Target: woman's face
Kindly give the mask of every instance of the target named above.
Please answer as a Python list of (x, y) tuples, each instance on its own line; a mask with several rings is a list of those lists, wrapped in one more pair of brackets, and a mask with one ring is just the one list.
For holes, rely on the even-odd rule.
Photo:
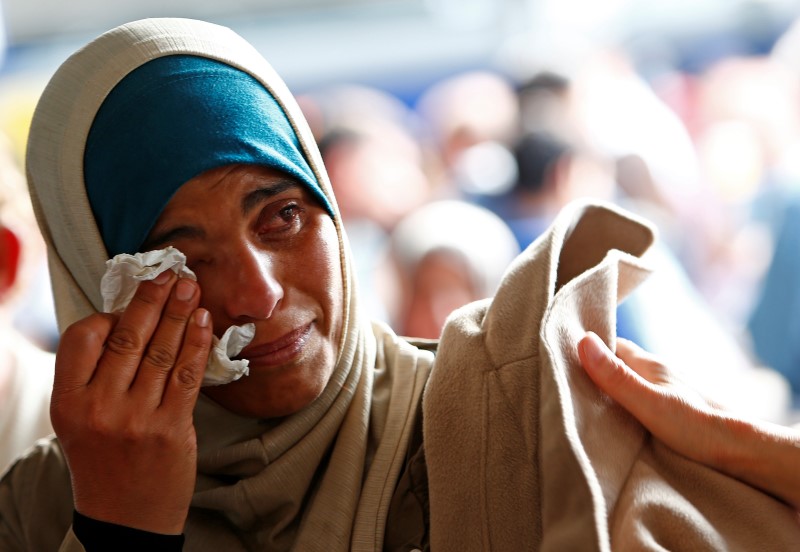
[(343, 285), (338, 240), (334, 224), (327, 212), (299, 182), (274, 169), (248, 165), (231, 165), (207, 171), (184, 184), (166, 206), (143, 246), (144, 251), (173, 245), (187, 255), (187, 266), (195, 272), (202, 292), (201, 305), (211, 312), (215, 335), (220, 336), (229, 326), (255, 323), (255, 338), (238, 357), (249, 359), (249, 375), (227, 385), (204, 388), (204, 393), (228, 409), (243, 416), (263, 418), (284, 416), (298, 411), (318, 397), (327, 384), (336, 362), (343, 324)]

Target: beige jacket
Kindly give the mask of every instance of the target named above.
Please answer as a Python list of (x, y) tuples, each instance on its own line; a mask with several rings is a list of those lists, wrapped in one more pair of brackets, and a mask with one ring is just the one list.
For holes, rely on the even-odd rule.
[(740, 550), (791, 550), (800, 548), (800, 526), (797, 513), (781, 502), (741, 482), (681, 457), (652, 438), (633, 418), (601, 393), (581, 368), (576, 346), (586, 329), (594, 331), (614, 347), (615, 305), (648, 275), (646, 264), (640, 259), (654, 238), (649, 226), (610, 206), (576, 204), (562, 212), (550, 229), (512, 264), (494, 300), (471, 305), (452, 315), (445, 329), (423, 403), (424, 433), (428, 467), (431, 516), (431, 548), (437, 552), (537, 550), (547, 551)]

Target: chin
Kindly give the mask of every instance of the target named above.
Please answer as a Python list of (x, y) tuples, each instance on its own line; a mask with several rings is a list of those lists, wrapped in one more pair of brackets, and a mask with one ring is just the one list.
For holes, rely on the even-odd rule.
[(322, 394), (330, 378), (330, 372), (321, 377), (319, 374), (305, 377), (297, 370), (287, 370), (284, 374), (266, 376), (262, 374), (251, 374), (231, 383), (214, 387), (204, 388), (204, 394), (228, 410), (240, 416), (260, 419), (285, 417), (300, 411), (309, 405)]

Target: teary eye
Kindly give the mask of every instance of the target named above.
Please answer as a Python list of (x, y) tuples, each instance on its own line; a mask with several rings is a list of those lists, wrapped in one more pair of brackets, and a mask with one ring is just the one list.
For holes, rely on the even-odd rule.
[(284, 220), (288, 222), (298, 215), (299, 206), (295, 204), (290, 204), (283, 208), (279, 212), (279, 216), (281, 216)]
[(260, 214), (258, 224), (258, 233), (264, 239), (277, 239), (294, 235), (301, 229), (305, 219), (305, 209), (295, 201), (291, 201), (287, 200), (273, 203), (265, 207)]

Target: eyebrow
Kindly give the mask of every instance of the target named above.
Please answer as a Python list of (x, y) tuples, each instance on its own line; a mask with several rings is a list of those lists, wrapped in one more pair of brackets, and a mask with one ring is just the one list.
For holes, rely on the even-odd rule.
[(160, 233), (155, 234), (149, 238), (141, 245), (140, 250), (145, 251), (149, 251), (162, 248), (162, 246), (168, 242), (183, 238), (202, 238), (206, 233), (199, 228), (190, 226), (180, 226)]
[[(241, 209), (242, 215), (246, 215), (263, 202), (290, 189), (302, 187), (296, 181), (287, 179), (250, 191), (241, 201)], [(180, 238), (189, 239), (202, 239), (205, 235), (205, 231), (198, 227), (185, 225), (172, 228), (156, 233), (142, 244), (141, 249), (145, 251), (157, 249), (166, 243)]]
[(294, 188), (301, 188), (300, 184), (293, 180), (283, 180), (267, 186), (255, 189), (247, 194), (241, 201), (241, 211), (243, 215), (247, 215), (254, 208), (265, 200), (269, 199), (287, 190)]

